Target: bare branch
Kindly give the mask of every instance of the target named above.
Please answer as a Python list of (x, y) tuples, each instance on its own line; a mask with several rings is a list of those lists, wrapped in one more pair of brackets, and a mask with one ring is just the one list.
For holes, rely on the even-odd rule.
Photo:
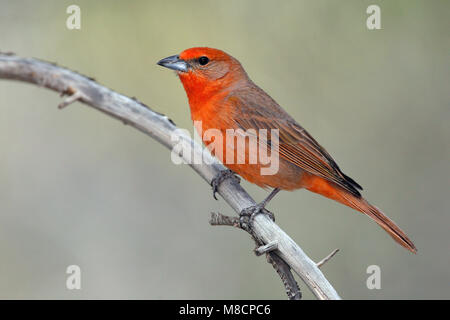
[(211, 212), (210, 223), (213, 226), (221, 225), (222, 226), (231, 226), (236, 227), (248, 232), (253, 238), (257, 246), (254, 253), (258, 256), (266, 254), (267, 262), (272, 265), (279, 275), (284, 286), (289, 299), (293, 300), (297, 300), (301, 299), (301, 291), (291, 272), (290, 267), (283, 260), (278, 257), (274, 251), (278, 249), (278, 242), (272, 242), (266, 245), (259, 246), (259, 242), (252, 233), (251, 230), (241, 227), (239, 217), (232, 217), (217, 213)]
[(224, 215), (220, 213), (211, 212), (210, 221), (209, 220), (210, 225), (215, 226), (231, 226), (235, 227), (240, 228), (239, 218), (237, 217), (232, 217)]
[[(137, 101), (113, 91), (99, 84), (92, 79), (53, 64), (35, 59), (27, 59), (12, 55), (0, 55), (0, 78), (22, 81), (42, 86), (55, 91), (66, 94), (72, 90), (83, 95), (78, 100), (119, 120), (130, 125), (153, 138), (171, 150), (178, 143), (192, 148), (194, 156), (203, 157), (204, 161), (200, 164), (194, 163), (189, 164), (198, 174), (210, 184), (212, 180), (220, 171), (225, 169), (210, 153), (184, 133), (180, 132), (171, 120), (165, 116), (153, 111), (145, 105)], [(337, 293), (317, 266), (287, 234), (265, 214), (257, 214), (252, 221), (250, 226), (252, 233), (261, 245), (277, 241), (278, 248), (275, 252), (278, 257), (303, 280), (317, 298), (322, 299), (341, 299)], [(227, 179), (220, 184), (218, 192), (237, 214), (244, 209), (257, 204), (234, 179)], [(188, 155), (180, 155), (185, 161), (189, 160)], [(269, 257), (275, 257), (271, 252)]]
[(254, 253), (258, 256), (262, 255), (266, 253), (267, 262), (272, 265), (280, 277), (284, 286), (289, 299), (293, 300), (297, 300), (301, 299), (301, 291), (291, 272), (290, 267), (283, 260), (278, 257), (274, 251), (278, 248), (278, 242), (273, 242), (266, 245), (260, 245), (259, 241), (252, 233), (250, 229), (244, 228), (241, 227), (239, 217), (232, 217), (217, 213), (211, 212), (210, 223), (213, 226), (231, 226), (236, 227), (248, 232), (252, 237), (257, 245)]
[(278, 243), (274, 241), (265, 245), (263, 245), (255, 249), (255, 254), (258, 256), (274, 251), (278, 249)]
[(327, 262), (338, 252), (339, 252), (339, 249), (336, 249), (328, 255), (319, 262), (317, 263), (317, 267), (321, 267)]
[(75, 91), (74, 93), (70, 95), (59, 104), (57, 108), (62, 109), (69, 105), (78, 100), (80, 100), (83, 98), (83, 94), (79, 91)]
[(289, 299), (292, 300), (300, 300), (302, 296), (300, 289), (296, 281), (291, 272), (291, 268), (276, 254), (272, 252), (272, 253), (266, 255), (267, 261), (272, 264), (272, 265), (279, 275), (282, 281)]

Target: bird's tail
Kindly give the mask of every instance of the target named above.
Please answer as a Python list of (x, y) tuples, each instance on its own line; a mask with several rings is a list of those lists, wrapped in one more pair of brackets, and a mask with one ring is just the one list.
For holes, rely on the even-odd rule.
[(416, 253), (417, 250), (413, 243), (401, 229), (389, 218), (380, 210), (376, 207), (368, 203), (364, 198), (356, 196), (329, 181), (317, 176), (310, 175), (305, 182), (305, 188), (313, 192), (317, 193), (341, 203), (367, 215), (383, 228), (394, 240), (411, 252)]

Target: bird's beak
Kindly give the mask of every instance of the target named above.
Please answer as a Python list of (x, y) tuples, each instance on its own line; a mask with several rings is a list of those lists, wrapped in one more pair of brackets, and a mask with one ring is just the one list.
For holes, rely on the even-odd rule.
[(163, 59), (157, 62), (158, 65), (177, 71), (183, 72), (187, 72), (190, 66), (187, 62), (181, 59), (180, 59), (179, 55), (174, 55)]

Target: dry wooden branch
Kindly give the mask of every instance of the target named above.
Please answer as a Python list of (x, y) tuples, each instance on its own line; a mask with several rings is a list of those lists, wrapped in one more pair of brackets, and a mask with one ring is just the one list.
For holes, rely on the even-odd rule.
[[(200, 156), (205, 160), (200, 164), (192, 163), (188, 164), (209, 184), (219, 171), (226, 169), (216, 160), (204, 148), (178, 129), (171, 120), (164, 115), (155, 112), (141, 102), (115, 92), (99, 84), (92, 79), (53, 64), (35, 59), (22, 58), (11, 54), (0, 54), (0, 78), (22, 81), (38, 85), (70, 96), (62, 105), (67, 105), (75, 101), (79, 101), (122, 121), (132, 126), (155, 139), (171, 150), (175, 144), (181, 143), (187, 148), (192, 148), (193, 156)], [(282, 278), (291, 276), (290, 282), (293, 278), (289, 268), (296, 272), (317, 298), (322, 299), (340, 299), (338, 294), (325, 277), (318, 267), (286, 233), (266, 215), (260, 214), (255, 216), (250, 225), (251, 232), (260, 245), (272, 243), (277, 243), (277, 250), (270, 252), (268, 256), (275, 265), (277, 271), (282, 270)], [(254, 201), (242, 187), (234, 179), (226, 179), (218, 188), (218, 192), (237, 213), (250, 206), (255, 205)], [(188, 154), (180, 154), (187, 162)], [(299, 295), (294, 289), (293, 295)]]
[(213, 226), (231, 226), (245, 230), (251, 235), (257, 246), (254, 253), (258, 256), (266, 254), (267, 262), (271, 264), (280, 277), (285, 289), (287, 295), (290, 300), (298, 300), (302, 297), (300, 289), (291, 272), (291, 268), (280, 258), (277, 255), (274, 251), (278, 249), (278, 244), (276, 241), (263, 245), (260, 242), (255, 236), (250, 228), (242, 228), (241, 226), (239, 217), (232, 217), (217, 213), (211, 212), (210, 224)]
[(324, 264), (330, 260), (335, 254), (339, 252), (339, 249), (336, 249), (333, 251), (328, 255), (320, 261), (317, 263), (317, 267), (321, 268)]

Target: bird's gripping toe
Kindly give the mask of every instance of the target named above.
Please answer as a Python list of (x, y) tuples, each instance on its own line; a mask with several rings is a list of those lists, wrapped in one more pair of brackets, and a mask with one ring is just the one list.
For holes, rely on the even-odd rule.
[(211, 184), (213, 192), (213, 195), (214, 199), (218, 200), (216, 196), (217, 191), (218, 193), (218, 188), (223, 181), (229, 178), (235, 179), (238, 183), (240, 182), (240, 178), (231, 170), (227, 169), (228, 170), (222, 170), (212, 179)]
[(249, 225), (254, 217), (258, 214), (264, 214), (268, 215), (271, 220), (275, 222), (275, 217), (273, 213), (264, 208), (266, 203), (264, 201), (260, 203), (249, 207), (244, 209), (239, 213), (239, 217), (240, 227), (245, 230), (248, 229)]

